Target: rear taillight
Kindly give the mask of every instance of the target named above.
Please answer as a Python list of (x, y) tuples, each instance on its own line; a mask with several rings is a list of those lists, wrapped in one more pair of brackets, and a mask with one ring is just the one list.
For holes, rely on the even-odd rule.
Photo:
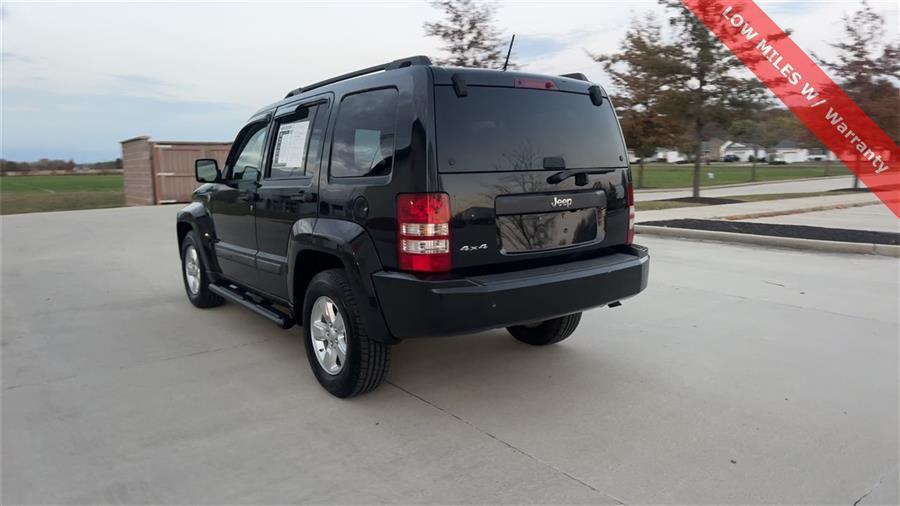
[(451, 264), (449, 228), (450, 215), (449, 196), (444, 193), (418, 193), (414, 194), (399, 194), (397, 201), (398, 241), (398, 260), (400, 270), (423, 272), (440, 272), (450, 270)]
[(633, 184), (629, 183), (627, 187), (628, 220), (627, 225), (627, 229), (626, 244), (632, 244), (634, 240), (634, 234), (635, 208)]

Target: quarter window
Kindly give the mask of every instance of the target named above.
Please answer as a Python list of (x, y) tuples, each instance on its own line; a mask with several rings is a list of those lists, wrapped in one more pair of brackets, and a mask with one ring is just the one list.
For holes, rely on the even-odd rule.
[(338, 177), (382, 176), (390, 174), (393, 162), (395, 129), (398, 95), (397, 89), (390, 88), (364, 92), (346, 96), (341, 102), (336, 122), (331, 159), (331, 176)]

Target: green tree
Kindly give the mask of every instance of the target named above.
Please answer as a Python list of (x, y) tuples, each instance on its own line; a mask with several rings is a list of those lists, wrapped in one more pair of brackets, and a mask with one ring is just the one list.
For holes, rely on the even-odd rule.
[(494, 4), (472, 0), (442, 0), (431, 4), (443, 10), (445, 19), (439, 22), (426, 22), (424, 26), (426, 35), (440, 38), (444, 43), (443, 50), (450, 54), (445, 58), (436, 59), (438, 64), (462, 67), (487, 68), (502, 68), (505, 59), (504, 44), (500, 37), (500, 31), (494, 26), (496, 11)]
[(778, 108), (765, 111), (762, 115), (760, 122), (762, 126), (762, 135), (760, 144), (766, 148), (767, 152), (772, 152), (775, 147), (781, 142), (785, 140), (796, 141), (801, 142), (805, 128), (794, 115), (790, 111)]
[[(756, 144), (766, 149), (767, 153), (771, 153), (774, 147), (783, 141), (788, 140), (815, 147), (815, 143), (810, 142), (808, 131), (790, 111), (780, 108), (771, 108), (759, 112), (747, 118), (736, 121), (731, 125), (729, 131), (737, 140)], [(756, 180), (755, 165), (754, 161), (751, 173), (751, 180)]]
[(733, 123), (730, 129), (730, 132), (738, 142), (746, 143), (750, 144), (754, 152), (751, 158), (751, 181), (757, 181), (756, 169), (757, 165), (757, 145), (763, 145), (765, 131), (763, 127), (757, 119), (741, 119)]
[[(693, 197), (699, 197), (702, 156), (701, 147), (704, 128), (711, 124), (716, 123), (727, 126), (734, 120), (757, 111), (769, 102), (768, 95), (756, 79), (737, 77), (745, 67), (680, 0), (659, 0), (671, 13), (670, 26), (674, 30), (677, 42), (670, 43), (667, 54), (671, 59), (671, 77), (674, 82), (667, 94), (671, 97), (663, 106), (672, 117), (678, 117), (683, 124), (686, 136), (690, 141), (694, 165), (693, 176)], [(708, 8), (718, 8), (716, 3), (710, 1)]]
[(634, 19), (625, 35), (620, 52), (612, 55), (590, 54), (594, 60), (603, 64), (604, 69), (611, 78), (612, 84), (616, 91), (616, 105), (621, 119), (620, 123), (628, 146), (639, 158), (637, 186), (644, 187), (645, 159), (655, 154), (657, 148), (675, 144), (680, 130), (676, 122), (662, 110), (667, 97), (667, 90), (674, 84), (670, 72), (674, 66), (669, 56), (674, 47), (661, 42), (661, 28), (654, 18), (649, 15), (642, 19)]
[(822, 150), (823, 154), (823, 161), (824, 165), (823, 176), (830, 176), (832, 161), (828, 156), (829, 150), (817, 137), (804, 126), (801, 125), (800, 131), (797, 138), (801, 143), (809, 148)]

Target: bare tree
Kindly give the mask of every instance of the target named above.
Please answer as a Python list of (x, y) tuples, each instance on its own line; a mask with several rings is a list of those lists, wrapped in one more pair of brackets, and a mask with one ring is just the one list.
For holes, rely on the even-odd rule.
[(898, 88), (895, 83), (900, 77), (900, 47), (896, 41), (886, 37), (884, 15), (873, 10), (867, 1), (863, 1), (860, 9), (849, 15), (844, 15), (844, 39), (830, 44), (837, 52), (835, 60), (826, 60), (815, 55), (822, 64), (834, 73), (844, 91), (891, 137), (896, 141), (900, 140), (900, 106), (898, 102)]
[(487, 68), (501, 69), (505, 60), (504, 45), (499, 30), (494, 26), (496, 9), (492, 3), (469, 0), (444, 0), (431, 3), (436, 7), (444, 11), (445, 20), (437, 22), (425, 22), (424, 27), (427, 36), (438, 37), (444, 41), (442, 48), (450, 55), (445, 58), (436, 59), (438, 64), (462, 67)]
[[(883, 15), (873, 10), (867, 1), (863, 1), (860, 9), (849, 15), (844, 15), (844, 35), (843, 40), (829, 44), (837, 50), (836, 59), (829, 61), (814, 54), (821, 64), (834, 73), (841, 87), (852, 100), (890, 137), (897, 143), (900, 138), (900, 91), (895, 83), (900, 77), (900, 46), (885, 34)], [(854, 189), (859, 186), (859, 177), (854, 175)]]

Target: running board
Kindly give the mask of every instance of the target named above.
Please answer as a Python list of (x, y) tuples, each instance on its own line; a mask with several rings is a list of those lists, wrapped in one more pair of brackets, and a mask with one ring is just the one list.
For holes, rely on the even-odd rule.
[(208, 284), (210, 291), (217, 294), (230, 301), (240, 305), (258, 314), (271, 321), (283, 329), (288, 329), (294, 325), (293, 318), (286, 314), (271, 307), (260, 304), (254, 301), (247, 293), (237, 289), (214, 284)]

